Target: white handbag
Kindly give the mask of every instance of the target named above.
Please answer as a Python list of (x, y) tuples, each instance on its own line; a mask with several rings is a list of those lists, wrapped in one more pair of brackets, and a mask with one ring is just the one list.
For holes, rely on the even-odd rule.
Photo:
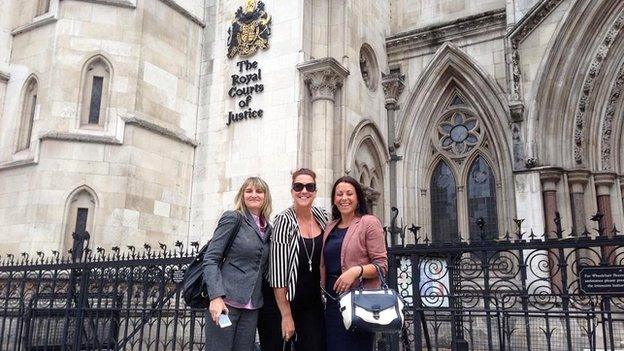
[(344, 325), (346, 329), (352, 331), (383, 332), (398, 332), (402, 329), (404, 321), (404, 316), (403, 311), (404, 303), (402, 299), (395, 290), (388, 287), (379, 266), (375, 264), (378, 273), (382, 284), (380, 289), (364, 290), (361, 283), (359, 287), (345, 293), (339, 298), (340, 309)]

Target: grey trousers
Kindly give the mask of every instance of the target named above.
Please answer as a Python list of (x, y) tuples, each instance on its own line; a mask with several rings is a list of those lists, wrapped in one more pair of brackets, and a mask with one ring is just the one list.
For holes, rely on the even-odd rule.
[(259, 310), (251, 310), (239, 309), (229, 306), (228, 307), (229, 312), (228, 315), (232, 323), (230, 327), (222, 328), (213, 322), (208, 311), (206, 313), (205, 338), (206, 336), (205, 351), (253, 351), (255, 339), (258, 316)]

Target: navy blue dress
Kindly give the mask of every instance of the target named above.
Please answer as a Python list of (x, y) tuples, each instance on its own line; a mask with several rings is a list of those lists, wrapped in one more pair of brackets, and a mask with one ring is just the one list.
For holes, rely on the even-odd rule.
[(336, 292), (334, 291), (333, 287), (337, 279), (342, 273), (340, 258), (341, 256), (341, 247), (348, 228), (341, 228), (335, 227), (329, 235), (326, 241), (323, 254), (325, 263), (326, 275), (327, 276), (325, 290), (329, 296), (326, 296), (327, 300), (327, 304), (325, 312), (325, 318), (327, 345), (327, 351), (373, 351), (374, 334), (365, 332), (351, 332), (346, 330), (343, 323)]

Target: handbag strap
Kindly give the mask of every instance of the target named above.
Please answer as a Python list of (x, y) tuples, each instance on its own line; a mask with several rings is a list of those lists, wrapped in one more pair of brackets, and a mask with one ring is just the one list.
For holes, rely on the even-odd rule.
[(218, 266), (221, 268), (227, 258), (227, 257), (235, 239), (240, 229), (242, 221), (241, 214), (237, 211), (235, 211), (237, 217), (237, 221), (234, 228), (233, 229), (229, 234), (228, 240), (221, 259)]
[[(297, 334), (296, 331), (292, 338), (288, 340), (289, 341), (283, 340), (283, 342), (282, 351), (295, 351), (295, 342), (297, 339)], [(287, 346), (290, 345), (290, 347)]]
[(372, 265), (375, 267), (378, 274), (379, 278), (381, 282), (381, 288), (384, 289), (388, 289), (388, 286), (386, 282), (385, 277), (382, 270), (380, 265), (376, 263), (373, 262)]

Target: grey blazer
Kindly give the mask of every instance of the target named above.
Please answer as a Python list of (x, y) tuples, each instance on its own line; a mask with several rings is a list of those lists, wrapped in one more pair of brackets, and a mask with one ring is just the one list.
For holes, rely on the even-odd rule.
[(234, 228), (238, 219), (236, 212), (232, 211), (226, 211), (219, 220), (211, 241), (205, 254), (203, 264), (203, 274), (207, 287), (207, 291), (210, 299), (217, 297), (225, 297), (243, 305), (251, 301), (254, 307), (262, 307), (263, 299), (261, 290), (263, 277), (267, 270), (268, 264), (269, 251), (272, 228), (267, 224), (265, 241), (261, 239), (260, 231), (251, 214), (247, 212), (243, 216), (241, 225), (223, 266), (219, 270), (219, 261), (223, 254), (230, 233)]

